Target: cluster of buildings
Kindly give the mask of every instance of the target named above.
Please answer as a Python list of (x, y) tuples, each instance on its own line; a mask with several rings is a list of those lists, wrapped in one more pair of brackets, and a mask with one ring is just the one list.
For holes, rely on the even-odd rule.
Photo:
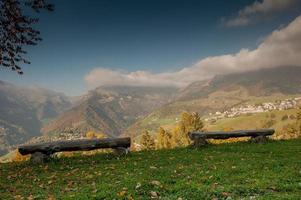
[(32, 138), (29, 142), (29, 143), (33, 143), (48, 142), (60, 140), (68, 140), (81, 139), (85, 139), (86, 137), (81, 132), (77, 131), (63, 131), (63, 132), (58, 134), (54, 134), (50, 136), (40, 136)]
[(258, 113), (267, 112), (274, 110), (286, 110), (291, 109), (297, 107), (299, 101), (301, 101), (301, 97), (297, 97), (299, 98), (294, 98), (282, 100), (280, 100), (273, 102), (267, 102), (259, 104), (253, 105), (248, 104), (246, 105), (242, 105), (238, 107), (234, 107), (229, 110), (223, 111), (218, 111), (214, 113), (209, 113), (209, 117), (205, 118), (205, 121), (213, 121), (224, 118), (233, 118), (241, 115)]

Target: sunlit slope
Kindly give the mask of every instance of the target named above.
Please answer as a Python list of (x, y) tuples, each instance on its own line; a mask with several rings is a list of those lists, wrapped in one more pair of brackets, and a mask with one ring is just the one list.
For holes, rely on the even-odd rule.
[(199, 112), (203, 116), (210, 114), (208, 113), (222, 112), (231, 108), (246, 104), (253, 104), (267, 102), (273, 102), (279, 100), (301, 96), (301, 67), (288, 67), (286, 68), (268, 69), (257, 71), (225, 75), (216, 77), (211, 80), (198, 82), (192, 84), (179, 92), (175, 101), (172, 102), (157, 109), (153, 112), (143, 119), (139, 120), (128, 128), (125, 133), (127, 135), (136, 136), (142, 133), (145, 129), (155, 133), (159, 126), (169, 126), (175, 123), (183, 111), (194, 112)]
[(110, 87), (100, 87), (91, 91), (83, 99), (81, 103), (70, 110), (62, 114), (56, 119), (44, 126), (42, 130), (44, 134), (50, 135), (65, 132), (85, 133), (89, 130), (99, 131), (109, 136), (115, 137), (120, 135), (123, 130), (138, 119), (143, 117), (153, 110), (170, 101), (176, 90), (175, 88), (167, 87), (157, 88), (152, 87), (116, 86)]

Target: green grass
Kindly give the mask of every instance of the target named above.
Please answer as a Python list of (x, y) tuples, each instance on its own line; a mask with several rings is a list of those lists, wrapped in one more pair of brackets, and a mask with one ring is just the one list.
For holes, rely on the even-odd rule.
[[(100, 154), (88, 157), (79, 156), (70, 158), (55, 159), (46, 165), (34, 165), (29, 162), (4, 164), (0, 165), (0, 199), (13, 199), (18, 197), (44, 199), (51, 197), (58, 199), (132, 199), (151, 199), (150, 192), (154, 191), (158, 193), (162, 199), (203, 199), (300, 199), (301, 195), (301, 139), (286, 141), (271, 141), (266, 144), (253, 144), (246, 142), (208, 146), (200, 149), (184, 148), (144, 152), (136, 152), (124, 157), (117, 157), (110, 154)], [(160, 181), (155, 184), (150, 183), (153, 181)]]

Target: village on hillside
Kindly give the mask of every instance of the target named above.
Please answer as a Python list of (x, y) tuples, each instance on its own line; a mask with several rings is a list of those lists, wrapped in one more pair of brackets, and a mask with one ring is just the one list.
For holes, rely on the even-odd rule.
[(220, 119), (227, 118), (232, 118), (237, 117), (241, 115), (259, 113), (267, 112), (275, 110), (286, 110), (295, 108), (299, 105), (301, 101), (301, 97), (297, 97), (293, 98), (289, 98), (284, 100), (278, 100), (274, 102), (266, 102), (259, 104), (250, 104), (242, 105), (237, 107), (233, 107), (229, 110), (223, 111), (217, 111), (214, 113), (209, 113), (209, 117), (207, 117), (203, 120), (206, 122), (213, 122)]

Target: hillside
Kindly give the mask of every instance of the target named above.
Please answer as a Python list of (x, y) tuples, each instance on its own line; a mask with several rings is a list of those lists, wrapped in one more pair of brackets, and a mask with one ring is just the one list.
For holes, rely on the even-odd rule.
[[(273, 120), (274, 122), (269, 128), (273, 128), (277, 131), (281, 130), (281, 128), (288, 124), (294, 123), (295, 119), (295, 118), (291, 119), (290, 117), (294, 117), (297, 115), (298, 109), (291, 109), (287, 110), (280, 110), (282, 111), (276, 110), (265, 113), (259, 113), (248, 115), (243, 115), (233, 118), (226, 118), (218, 120), (215, 122), (211, 123), (207, 123), (206, 129), (211, 130), (216, 130), (233, 129), (237, 130), (257, 128), (258, 129), (262, 128), (264, 122), (269, 120)], [(285, 119), (284, 116), (288, 116)], [(275, 117), (270, 117), (273, 116)]]
[(219, 75), (208, 81), (202, 81), (193, 83), (179, 92), (177, 100), (181, 101), (185, 101), (203, 98), (215, 92), (220, 91), (226, 91), (224, 92), (234, 91), (243, 88), (246, 90), (249, 96), (268, 96), (279, 93), (280, 94), (301, 94), (301, 81), (300, 77), (301, 73), (301, 67), (277, 67), (279, 68), (263, 69), (258, 70), (240, 73), (236, 73), (225, 75)]
[(89, 130), (93, 130), (105, 133), (107, 135), (113, 137), (120, 135), (122, 131), (138, 119), (143, 117), (156, 108), (165, 104), (171, 100), (173, 95), (177, 89), (168, 87), (164, 88), (152, 87), (142, 87), (112, 86), (110, 87), (100, 87), (94, 90), (90, 91), (87, 95), (82, 98), (82, 102), (68, 111), (63, 113), (57, 118), (45, 126), (44, 126), (42, 130), (45, 135), (54, 135), (66, 132), (69, 134), (81, 134), (85, 133)]
[(0, 155), (6, 152), (11, 145), (19, 144), (24, 142), (32, 137), (41, 135), (40, 130), (43, 125), (43, 123), (50, 119), (55, 117), (67, 109), (71, 107), (71, 103), (68, 97), (63, 94), (40, 88), (17, 86), (6, 82), (0, 81), (0, 151)]
[(213, 145), (200, 149), (181, 148), (177, 149), (140, 152), (134, 152), (127, 156), (118, 158), (110, 154), (99, 154), (92, 156), (78, 156), (70, 158), (56, 159), (46, 165), (33, 165), (28, 162), (22, 163), (12, 163), (0, 165), (0, 199), (26, 198), (31, 199), (156, 199), (181, 199), (185, 200), (196, 199), (299, 199), (301, 195), (301, 153), (301, 139), (285, 141), (272, 141), (266, 144), (254, 144), (243, 142), (219, 145)]
[(130, 135), (134, 137), (138, 136), (145, 129), (155, 133), (159, 126), (168, 126), (175, 123), (182, 112), (186, 111), (191, 112), (198, 112), (203, 116), (213, 113), (228, 110), (233, 107), (256, 102), (256, 103), (273, 101), (289, 98), (293, 96), (297, 96), (301, 94), (301, 67), (280, 67), (282, 68), (266, 69), (255, 71), (217, 76), (210, 80), (197, 82), (193, 83), (187, 87), (179, 91), (174, 101), (155, 110), (149, 115), (133, 124), (125, 131), (125, 135)]

